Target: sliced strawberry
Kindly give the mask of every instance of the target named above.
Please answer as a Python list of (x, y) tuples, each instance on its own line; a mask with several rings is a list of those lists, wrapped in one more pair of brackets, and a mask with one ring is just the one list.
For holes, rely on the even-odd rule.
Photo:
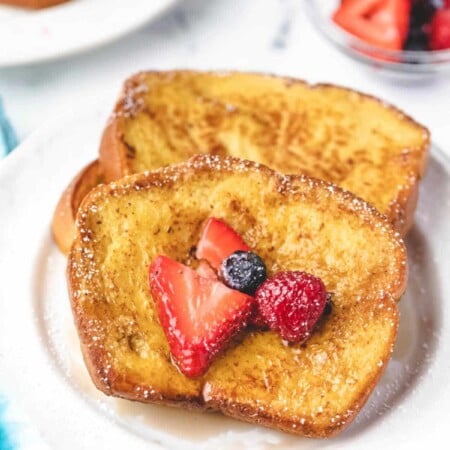
[(385, 0), (342, 0), (341, 4), (340, 9), (345, 9), (345, 13), (354, 16), (365, 16), (367, 17), (375, 12), (384, 4)]
[(345, 0), (333, 16), (333, 20), (341, 27), (350, 33), (358, 37), (368, 43), (381, 48), (393, 50), (400, 50), (406, 38), (409, 24), (409, 12), (411, 6), (409, 0)]
[(202, 277), (212, 279), (218, 281), (218, 276), (216, 272), (214, 270), (209, 264), (206, 260), (201, 260), (198, 265), (196, 272)]
[(207, 260), (212, 267), (218, 271), (220, 268), (222, 261), (236, 251), (240, 250), (245, 251), (250, 250), (250, 247), (246, 245), (242, 238), (229, 226), (223, 221), (217, 218), (211, 217), (205, 223), (201, 237), (197, 247), (196, 256), (199, 260), (203, 259)]
[(430, 46), (432, 50), (450, 49), (450, 9), (437, 10), (434, 16), (431, 23)]
[(371, 22), (385, 30), (393, 33), (393, 30), (398, 33), (401, 41), (401, 46), (404, 43), (408, 34), (410, 18), (411, 4), (410, 0), (385, 0), (384, 4), (375, 11), (371, 18)]
[(182, 373), (189, 377), (200, 376), (207, 370), (213, 359), (225, 346), (236, 333), (245, 327), (253, 308), (254, 299), (246, 294), (230, 289), (218, 281), (211, 278), (205, 278), (192, 269), (165, 256), (158, 256), (149, 267), (149, 279), (151, 292), (156, 304), (161, 324), (168, 340), (171, 353), (174, 361)]

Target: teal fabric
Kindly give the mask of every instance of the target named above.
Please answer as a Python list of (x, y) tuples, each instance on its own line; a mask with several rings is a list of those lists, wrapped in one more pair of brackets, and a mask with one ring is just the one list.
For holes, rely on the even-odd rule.
[(0, 450), (15, 450), (16, 446), (14, 445), (8, 425), (4, 419), (4, 412), (6, 408), (6, 404), (4, 400), (0, 396)]
[[(1, 98), (0, 99), (0, 160), (14, 149), (17, 145), (17, 140), (16, 135), (9, 122), (5, 114)], [(0, 396), (0, 450), (15, 450), (16, 447), (11, 436), (11, 424), (8, 424), (4, 418), (7, 405), (5, 399)]]
[(9, 121), (6, 116), (1, 98), (0, 99), (0, 159), (7, 155), (9, 153), (16, 147), (18, 143), (16, 135)]

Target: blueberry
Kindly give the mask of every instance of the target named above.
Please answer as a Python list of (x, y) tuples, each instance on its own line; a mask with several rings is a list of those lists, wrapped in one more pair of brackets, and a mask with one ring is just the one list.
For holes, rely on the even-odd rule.
[(408, 35), (403, 47), (406, 50), (419, 51), (427, 50), (429, 46), (429, 25), (437, 8), (442, 0), (415, 0), (412, 4), (410, 16), (410, 22)]
[(421, 26), (430, 22), (434, 14), (436, 9), (436, 5), (432, 2), (428, 0), (424, 1), (425, 0), (420, 0), (413, 3), (412, 6), (410, 16), (410, 26), (412, 27)]
[(428, 49), (428, 38), (427, 34), (423, 31), (423, 27), (411, 27), (406, 41), (404, 45), (404, 50), (418, 51), (422, 51)]
[(257, 254), (247, 251), (236, 251), (222, 262), (220, 271), (220, 275), (224, 283), (231, 288), (250, 295), (253, 295), (261, 283), (266, 279), (267, 275), (265, 264)]

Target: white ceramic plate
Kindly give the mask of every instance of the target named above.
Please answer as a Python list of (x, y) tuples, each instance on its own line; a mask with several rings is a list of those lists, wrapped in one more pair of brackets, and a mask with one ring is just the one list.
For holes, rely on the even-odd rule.
[(351, 427), (338, 438), (322, 441), (305, 439), (238, 422), (215, 414), (200, 414), (160, 406), (144, 405), (106, 397), (94, 389), (83, 365), (71, 316), (65, 282), (65, 260), (52, 241), (49, 229), (53, 209), (62, 190), (77, 170), (96, 157), (100, 133), (106, 119), (107, 110), (99, 110), (64, 118), (43, 128), (0, 164), (0, 365), (9, 396), (19, 401), (50, 448), (70, 450), (131, 448), (135, 450), (157, 448), (262, 448), (309, 449), (313, 448), (380, 449), (444, 448), (450, 421), (450, 280), (449, 276), (450, 162), (434, 147), (427, 174), (422, 186), (416, 224), (407, 238), (410, 267), (410, 278), (407, 293), (400, 303), (401, 317), (400, 333), (392, 361), (370, 400)]
[(57, 58), (93, 48), (111, 41), (141, 26), (156, 16), (176, 0), (72, 0), (66, 3), (42, 10), (32, 11), (8, 6), (0, 5), (0, 67), (5, 67), (38, 62)]

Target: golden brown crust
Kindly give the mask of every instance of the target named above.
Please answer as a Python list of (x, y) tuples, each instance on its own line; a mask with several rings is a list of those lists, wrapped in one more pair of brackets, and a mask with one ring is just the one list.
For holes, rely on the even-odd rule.
[[(339, 87), (328, 84), (310, 84), (303, 80), (266, 74), (253, 74), (262, 77), (268, 77), (282, 80), (289, 85), (300, 84), (311, 89), (320, 89), (325, 88), (338, 89), (358, 96), (362, 99), (370, 99), (396, 115), (422, 132), (423, 138), (422, 146), (411, 153), (406, 150), (401, 156), (401, 165), (409, 164), (411, 168), (409, 179), (404, 185), (398, 187), (397, 192), (393, 193), (390, 201), (382, 212), (388, 216), (391, 222), (404, 237), (414, 221), (414, 213), (417, 200), (418, 184), (424, 173), (426, 167), (430, 142), (430, 135), (428, 129), (417, 122), (398, 108), (375, 97), (347, 88)], [(171, 76), (184, 76), (199, 73), (197, 72), (179, 70), (171, 72), (141, 72), (131, 77), (127, 80), (113, 113), (104, 132), (100, 148), (100, 161), (105, 170), (106, 178), (110, 181), (133, 173), (126, 156), (127, 152), (127, 146), (124, 139), (125, 122), (145, 107), (142, 97), (146, 92), (140, 88), (149, 74)], [(237, 74), (240, 72), (204, 72), (208, 74), (222, 76)], [(315, 173), (308, 172), (308, 175), (323, 178)], [(341, 184), (334, 180), (330, 180), (337, 184)]]
[[(213, 409), (238, 419), (301, 435), (320, 438), (334, 436), (349, 425), (368, 398), (389, 360), (396, 337), (398, 325), (398, 313), (395, 301), (401, 296), (406, 286), (407, 270), (406, 251), (399, 235), (393, 231), (386, 218), (374, 208), (354, 195), (331, 184), (303, 176), (282, 176), (261, 165), (232, 158), (223, 159), (207, 155), (193, 157), (188, 163), (172, 166), (153, 172), (134, 175), (93, 189), (84, 200), (78, 212), (76, 240), (70, 254), (67, 271), (70, 297), (75, 321), (80, 337), (82, 351), (90, 374), (96, 386), (106, 394), (144, 402), (166, 404), (191, 409)], [(154, 388), (151, 378), (144, 382), (141, 375), (117, 367), (117, 357), (107, 352), (106, 339), (111, 333), (107, 317), (111, 300), (103, 290), (107, 279), (96, 275), (99, 269), (96, 265), (99, 238), (90, 225), (102, 220), (96, 213), (115, 199), (131, 198), (124, 203), (129, 205), (134, 195), (143, 195), (174, 186), (178, 187), (191, 183), (193, 179), (218, 180), (238, 173), (253, 175), (260, 174), (264, 183), (280, 195), (279, 208), (293, 198), (318, 208), (323, 200), (332, 201), (341, 217), (352, 217), (362, 226), (367, 227), (366, 237), (378, 235), (381, 243), (392, 250), (385, 261), (395, 265), (389, 269), (383, 266), (384, 289), (366, 293), (360, 299), (356, 285), (348, 295), (357, 297), (346, 306), (336, 303), (336, 315), (325, 320), (302, 351), (309, 354), (336, 344), (336, 351), (341, 351), (346, 342), (347, 331), (338, 316), (348, 307), (356, 308), (364, 330), (369, 320), (379, 324), (375, 331), (368, 328), (366, 339), (377, 341), (377, 358), (359, 385), (351, 403), (343, 411), (334, 409), (328, 403), (321, 414), (300, 416), (288, 408), (274, 414), (270, 404), (252, 397), (246, 400), (246, 391), (262, 380), (254, 379), (250, 386), (245, 382), (246, 372), (231, 375), (232, 391), (224, 373), (224, 367), (235, 367), (242, 358), (239, 353), (245, 346), (241, 343), (214, 365), (203, 378), (190, 381), (178, 373), (176, 380), (189, 384), (179, 389), (171, 387), (165, 390)], [(250, 338), (272, 339), (267, 334), (254, 332)], [(117, 254), (117, 242), (111, 237), (114, 247), (109, 257)], [(311, 377), (324, 377), (323, 382), (328, 383), (328, 372)], [(126, 311), (119, 305), (121, 317), (113, 320), (122, 320)], [(286, 369), (280, 369), (282, 378), (287, 376)], [(236, 387), (236, 378), (244, 385)], [(126, 219), (128, 229), (132, 215)], [(266, 340), (263, 348), (273, 344)], [(282, 346), (277, 348), (278, 352), (287, 350)], [(139, 242), (139, 249), (144, 243), (143, 237)], [(385, 253), (377, 247), (372, 251)], [(328, 361), (332, 368), (336, 369), (332, 361)], [(349, 366), (350, 384), (352, 371)], [(137, 320), (135, 311), (131, 317)], [(147, 233), (149, 229), (141, 224)], [(373, 331), (376, 337), (369, 337)], [(376, 333), (383, 330), (382, 336)]]
[(399, 191), (397, 198), (391, 201), (388, 217), (395, 228), (399, 231), (402, 236), (405, 236), (414, 223), (414, 214), (418, 200), (419, 180), (417, 177), (413, 177), (413, 181), (408, 185), (403, 186)]
[[(421, 129), (424, 137), (422, 149), (418, 149), (418, 154), (413, 157), (406, 152), (402, 155), (403, 163), (409, 158), (414, 159), (415, 165), (415, 170), (411, 171), (409, 179), (407, 183), (400, 187), (395, 197), (391, 200), (388, 210), (384, 212), (394, 226), (404, 238), (414, 223), (414, 215), (418, 200), (419, 184), (425, 173), (428, 162), (429, 152), (431, 144), (431, 137), (428, 128), (415, 121), (412, 117), (408, 115), (397, 107), (374, 96), (347, 88), (350, 91), (362, 97), (369, 98), (392, 111), (415, 127)], [(316, 85), (321, 87), (321, 84)]]
[(68, 254), (75, 234), (75, 219), (78, 208), (86, 194), (92, 189), (104, 181), (99, 162), (95, 160), (80, 171), (64, 191), (59, 200), (54, 213), (52, 221), (52, 232), (54, 240), (60, 249), (64, 254)]
[(129, 170), (126, 164), (126, 149), (122, 139), (123, 135), (123, 124), (120, 120), (116, 120), (111, 116), (102, 135), (99, 151), (99, 160), (103, 168), (106, 181), (109, 182), (130, 174)]
[(70, 0), (0, 0), (0, 4), (6, 4), (28, 8), (33, 9), (38, 9), (53, 6), (69, 1)]

